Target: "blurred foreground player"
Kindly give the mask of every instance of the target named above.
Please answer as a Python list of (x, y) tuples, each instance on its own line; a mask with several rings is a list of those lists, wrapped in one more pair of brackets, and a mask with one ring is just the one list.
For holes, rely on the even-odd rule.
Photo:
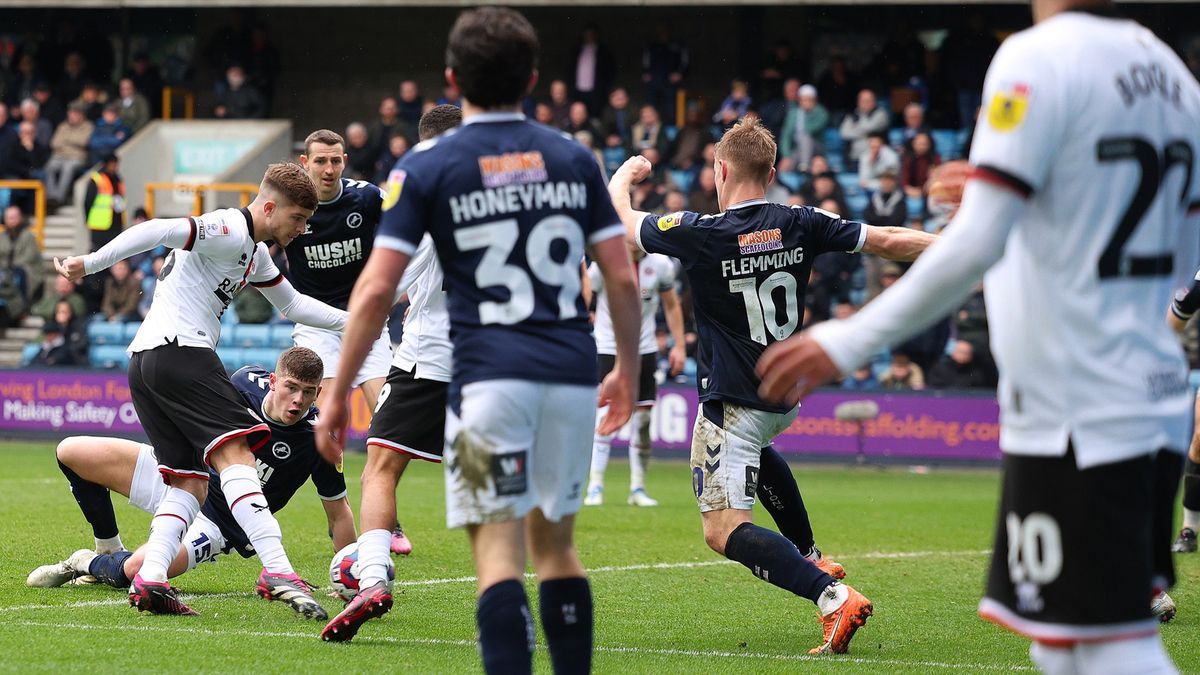
[[(523, 583), (527, 554), (539, 579), (540, 614), (555, 672), (584, 673), (591, 669), (593, 611), (590, 588), (573, 543), (574, 517), (581, 505), (596, 407), (595, 347), (581, 293), (580, 266), (586, 247), (605, 275), (618, 347), (617, 364), (602, 386), (599, 398), (610, 406), (605, 433), (625, 423), (631, 414), (637, 369), (638, 292), (621, 225), (607, 197), (599, 167), (587, 150), (563, 134), (523, 119), (517, 103), (536, 81), (537, 35), (526, 19), (513, 10), (489, 7), (462, 12), (451, 31), (447, 49), (447, 80), (462, 92), (464, 123), (457, 131), (419, 145), (396, 165), (388, 185), (389, 202), (371, 258), (352, 295), (342, 363), (317, 438), (323, 453), (336, 460), (347, 422), (346, 395), (351, 377), (383, 321), (401, 275), (426, 232), (432, 237), (445, 277), (454, 348), (454, 365), (446, 427), (445, 466), (448, 525), (468, 528), (478, 579), (477, 619), (483, 668), (490, 673), (530, 673), (535, 633)], [(364, 589), (321, 635), (328, 640), (349, 640), (365, 620), (385, 613), (393, 603), (384, 568), (374, 565), (362, 571)]]
[[(1173, 553), (1193, 553), (1197, 551), (1197, 534), (1200, 530), (1200, 427), (1193, 423), (1193, 435), (1190, 442), (1183, 479), (1183, 523), (1172, 548)], [(1192, 285), (1188, 290), (1178, 293), (1169, 308), (1167, 316), (1169, 325), (1177, 333), (1182, 334), (1189, 320), (1200, 308), (1200, 272), (1197, 272)], [(1200, 420), (1200, 399), (1196, 405), (1195, 420)]]
[[(723, 212), (715, 215), (681, 212), (658, 217), (632, 209), (629, 188), (650, 173), (650, 163), (640, 156), (628, 160), (613, 176), (609, 191), (631, 239), (644, 251), (678, 257), (692, 286), (699, 341), (697, 377), (701, 407), (693, 432), (691, 460), (693, 486), (702, 516), (705, 542), (716, 552), (749, 568), (757, 577), (816, 603), (822, 617), (824, 641), (810, 653), (844, 653), (852, 636), (872, 612), (870, 600), (836, 580), (846, 574), (840, 565), (822, 557), (815, 544), (803, 501), (787, 464), (770, 444), (797, 416), (796, 404), (776, 404), (759, 398), (754, 365), (766, 346), (790, 336), (801, 324), (807, 282), (815, 256), (828, 251), (866, 252), (904, 261), (913, 259), (936, 237), (909, 229), (873, 227), (810, 207), (789, 207), (766, 202), (765, 191), (774, 177), (775, 141), (759, 120), (747, 117), (734, 125), (717, 144), (714, 167), (718, 200)], [(753, 525), (751, 509), (759, 495), (784, 534)]]
[(1174, 495), (1178, 487), (1191, 404), (1187, 365), (1178, 341), (1160, 318), (1173, 288), (1172, 271), (1195, 270), (1196, 230), (1183, 228), (1186, 211), (1197, 199), (1195, 130), (1200, 126), (1200, 88), (1175, 53), (1143, 26), (1117, 17), (1112, 3), (1071, 0), (1033, 0), (1034, 27), (1010, 37), (996, 54), (985, 81), (985, 106), (970, 155), (976, 170), (945, 239), (930, 249), (903, 278), (850, 320), (825, 323), (768, 351), (759, 365), (766, 398), (794, 400), (841, 372), (850, 373), (880, 347), (898, 342), (960, 305), (983, 274), (992, 346), (1000, 372), (1001, 447), (1005, 454), (1002, 494), (987, 590), (979, 614), (1033, 640), (1030, 657), (1047, 673), (1172, 673), (1176, 671), (1163, 646), (1147, 599), (1175, 580), (1170, 550)]

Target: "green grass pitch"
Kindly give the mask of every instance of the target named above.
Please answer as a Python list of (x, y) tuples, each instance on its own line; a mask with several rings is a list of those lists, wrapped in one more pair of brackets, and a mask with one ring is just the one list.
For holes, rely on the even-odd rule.
[[(1032, 671), (1025, 641), (979, 619), (975, 614), (989, 548), (998, 487), (997, 472), (938, 470), (922, 475), (898, 469), (795, 467), (823, 551), (846, 565), (849, 582), (874, 600), (876, 612), (845, 656), (813, 658), (805, 654), (821, 637), (812, 604), (760, 581), (739, 565), (726, 563), (703, 545), (686, 464), (661, 460), (650, 467), (648, 490), (662, 502), (658, 508), (640, 509), (624, 505), (627, 465), (615, 462), (608, 475), (608, 504), (581, 513), (577, 540), (585, 563), (590, 569), (596, 604), (595, 671), (605, 673), (938, 673)], [(389, 616), (367, 624), (351, 645), (324, 644), (316, 637), (321, 626), (253, 595), (258, 561), (226, 557), (175, 580), (200, 617), (162, 617), (134, 612), (122, 593), (106, 587), (26, 588), (24, 578), (37, 565), (56, 561), (92, 543), (91, 534), (54, 463), (51, 443), (0, 444), (5, 470), (0, 477), (0, 671), (43, 672), (149, 671), (290, 673), (301, 672), (476, 672), (480, 668), (475, 644), (473, 572), (464, 533), (444, 529), (441, 467), (415, 462), (402, 482), (399, 499), (401, 519), (416, 545), (414, 555), (396, 560), (396, 604)], [(327, 569), (332, 553), (321, 508), (310, 485), (280, 515), (288, 551), (302, 576), (327, 585)], [(1179, 615), (1163, 632), (1169, 651), (1184, 672), (1200, 672), (1200, 555), (1180, 557)], [(127, 546), (144, 540), (149, 516), (113, 499)], [(357, 507), (362, 454), (347, 458), (351, 504)], [(538, 644), (536, 671), (550, 672), (544, 644)], [(331, 615), (340, 608), (338, 600), (321, 598)]]

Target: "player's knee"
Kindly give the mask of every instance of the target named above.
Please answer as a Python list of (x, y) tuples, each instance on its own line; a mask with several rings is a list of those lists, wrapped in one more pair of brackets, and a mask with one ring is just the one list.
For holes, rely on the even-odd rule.
[(60, 441), (56, 449), (56, 457), (58, 461), (71, 468), (79, 459), (86, 445), (80, 437), (68, 437)]
[(650, 429), (651, 423), (651, 414), (649, 408), (642, 408), (635, 413), (636, 431), (636, 435), (639, 447), (645, 448), (649, 448), (651, 443)]

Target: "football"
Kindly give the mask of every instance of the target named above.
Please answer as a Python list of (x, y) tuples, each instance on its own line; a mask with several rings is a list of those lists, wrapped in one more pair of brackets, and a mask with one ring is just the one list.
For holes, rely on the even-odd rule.
[[(329, 571), (331, 584), (335, 593), (348, 603), (354, 597), (360, 589), (359, 580), (358, 545), (356, 541), (337, 552), (331, 562)], [(388, 573), (389, 582), (394, 580), (394, 570), (389, 560)]]

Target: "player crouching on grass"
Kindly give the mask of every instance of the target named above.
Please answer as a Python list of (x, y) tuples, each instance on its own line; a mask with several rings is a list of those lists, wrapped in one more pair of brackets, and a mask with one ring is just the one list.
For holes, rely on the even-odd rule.
[[(355, 529), (343, 474), (317, 454), (313, 429), (318, 412), (314, 404), (323, 374), (322, 358), (308, 348), (294, 347), (281, 353), (274, 374), (258, 367), (243, 367), (230, 378), (250, 408), (262, 416), (271, 429), (269, 450), (259, 453), (255, 459), (269, 510), (277, 513), (311, 477), (326, 514), (335, 551), (355, 541)], [(151, 446), (124, 439), (77, 436), (64, 439), (57, 447), (57, 460), (95, 536), (95, 550), (81, 549), (61, 563), (39, 567), (28, 576), (27, 585), (38, 587), (56, 587), (86, 576), (125, 590), (142, 567), (145, 546), (131, 553), (123, 548), (108, 491), (114, 491), (128, 498), (131, 505), (154, 514), (167, 489), (157, 470), (158, 460)], [(201, 563), (215, 560), (219, 555), (235, 551), (247, 559), (256, 553), (222, 496), (219, 474), (209, 469), (209, 497), (184, 537), (181, 548), (168, 569), (168, 577), (179, 576)], [(285, 591), (276, 596), (260, 587), (258, 593), (268, 600), (281, 599), (303, 613), (309, 608), (307, 603), (294, 604), (295, 597)]]

